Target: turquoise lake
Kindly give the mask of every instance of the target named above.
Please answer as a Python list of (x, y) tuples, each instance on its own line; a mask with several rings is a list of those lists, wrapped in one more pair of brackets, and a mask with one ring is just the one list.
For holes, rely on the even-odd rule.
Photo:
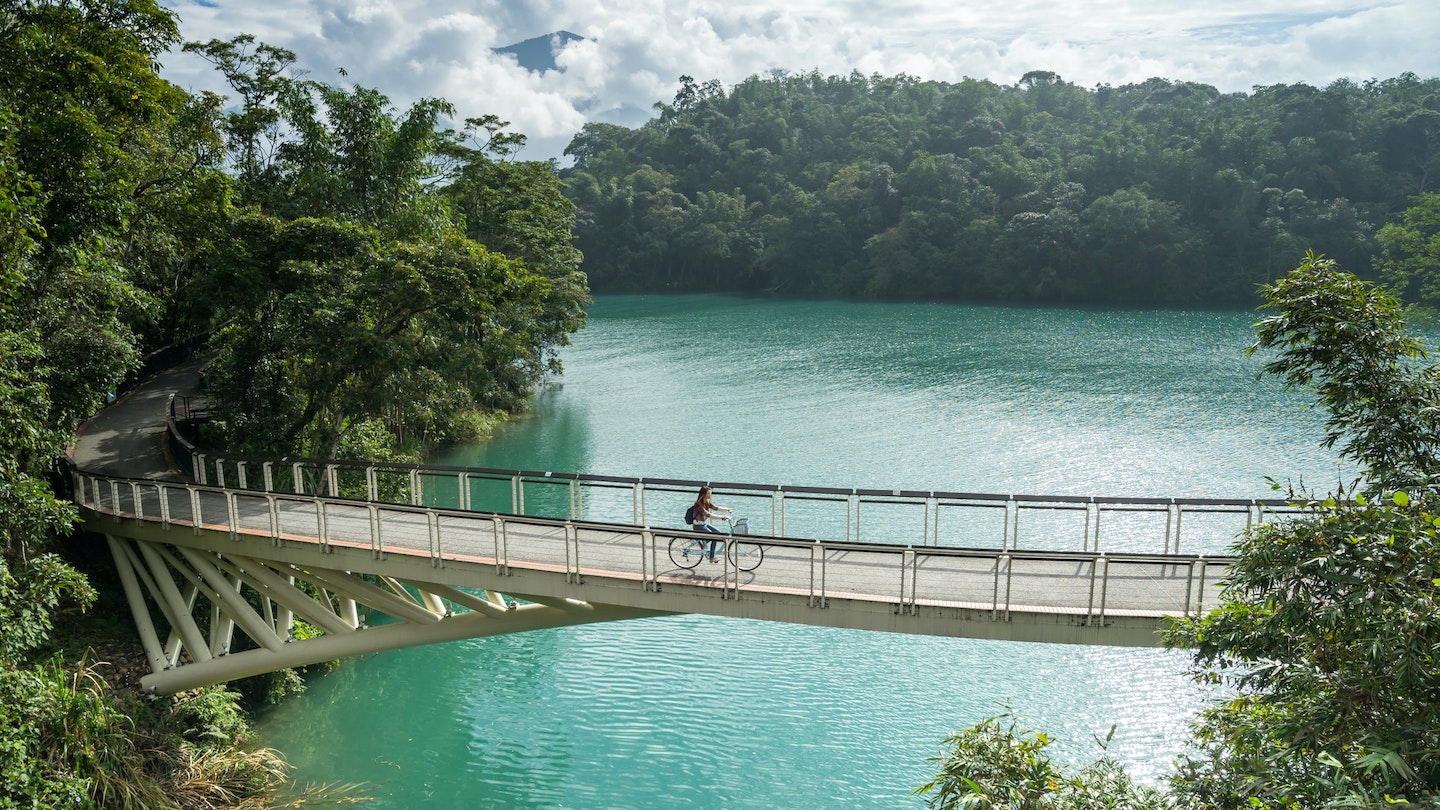
[[(1245, 356), (1257, 312), (1126, 310), (760, 300), (725, 296), (609, 296), (594, 302), (589, 325), (561, 353), (566, 372), (524, 416), (482, 446), (454, 449), (436, 462), (493, 467), (774, 484), (1005, 493), (1129, 496), (1273, 497), (1267, 478), (1327, 491), (1354, 472), (1320, 444), (1322, 413), (1259, 372), (1266, 358)], [(1206, 692), (1186, 677), (1187, 656), (1170, 652), (899, 636), (697, 616), (681, 616), (514, 635), (391, 652), (346, 662), (261, 721), (264, 742), (285, 752), (305, 782), (370, 782), (380, 808), (923, 808), (913, 789), (926, 781), (949, 733), (1008, 708), (1057, 739), (1051, 751), (1062, 762), (1098, 757), (1096, 738), (1116, 729), (1109, 751), (1147, 781), (1164, 777)]]

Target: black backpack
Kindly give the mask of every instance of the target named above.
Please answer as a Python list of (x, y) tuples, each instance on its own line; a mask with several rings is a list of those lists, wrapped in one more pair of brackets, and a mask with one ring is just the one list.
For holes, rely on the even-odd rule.
[(693, 504), (685, 511), (684, 520), (686, 525), (694, 525), (695, 507)]

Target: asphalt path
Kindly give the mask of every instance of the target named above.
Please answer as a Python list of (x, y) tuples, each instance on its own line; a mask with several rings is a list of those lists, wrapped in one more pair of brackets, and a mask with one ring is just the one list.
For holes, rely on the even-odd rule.
[(186, 480), (166, 451), (165, 432), (168, 405), (172, 394), (179, 396), (198, 394), (202, 360), (191, 360), (158, 373), (104, 408), (81, 427), (70, 450), (71, 459), (80, 470), (111, 476), (176, 481)]

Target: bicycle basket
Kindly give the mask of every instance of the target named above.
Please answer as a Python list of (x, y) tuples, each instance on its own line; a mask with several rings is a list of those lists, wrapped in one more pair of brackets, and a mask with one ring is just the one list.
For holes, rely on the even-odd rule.
[(739, 518), (732, 521), (732, 533), (738, 535), (748, 535), (748, 518)]

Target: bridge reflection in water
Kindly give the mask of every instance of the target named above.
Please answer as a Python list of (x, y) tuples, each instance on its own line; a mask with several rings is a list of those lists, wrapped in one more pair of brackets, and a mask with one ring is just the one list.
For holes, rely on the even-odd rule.
[[(90, 529), (107, 536), (153, 671), (141, 683), (158, 694), (368, 652), (510, 632), (676, 613), (697, 613), (888, 632), (1062, 643), (1155, 646), (1167, 617), (1193, 615), (1215, 605), (1228, 558), (1200, 552), (1222, 550), (1235, 533), (1277, 512), (1293, 512), (1283, 501), (1035, 496), (814, 488), (305, 460), (214, 459), (181, 442), (192, 484), (74, 472), (75, 497)], [(763, 565), (741, 572), (727, 559), (689, 571), (670, 562), (669, 544), (694, 532), (650, 525), (653, 517), (674, 525), (699, 484), (712, 484), (718, 499), (751, 516), (752, 540), (765, 548)], [(323, 631), (318, 637), (297, 638), (295, 618)]]

